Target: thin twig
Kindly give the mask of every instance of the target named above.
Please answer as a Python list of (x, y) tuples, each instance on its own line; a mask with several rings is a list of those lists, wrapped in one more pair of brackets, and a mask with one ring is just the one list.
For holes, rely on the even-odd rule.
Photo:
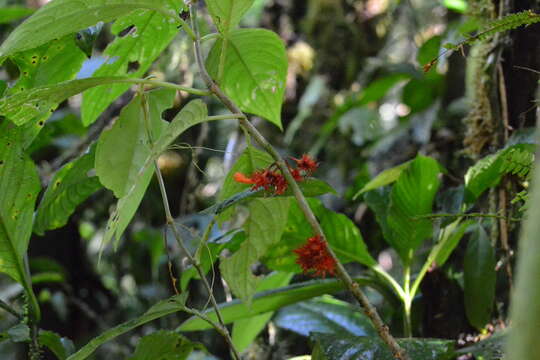
[[(405, 351), (401, 348), (389, 331), (388, 326), (384, 324), (376, 310), (371, 304), (356, 282), (354, 282), (341, 263), (330, 246), (327, 246), (329, 253), (336, 262), (336, 273), (363, 308), (365, 314), (369, 317), (383, 341), (388, 345), (393, 354), (394, 358), (402, 360), (408, 360), (409, 358)], [(301, 190), (291, 174), (285, 161), (273, 147), (248, 120), (244, 114), (244, 117), (239, 119), (240, 124), (273, 159), (287, 181), (297, 201), (299, 206), (316, 235), (318, 235), (326, 242), (323, 231)], [(195, 55), (201, 75), (205, 83), (212, 93), (234, 114), (241, 114), (243, 113), (233, 101), (227, 96), (223, 92), (217, 84), (212, 79), (205, 68), (202, 56), (200, 42), (200, 38), (195, 7), (190, 4), (190, 11), (192, 26), (196, 36), (195, 42)]]
[(476, 217), (481, 218), (486, 218), (503, 219), (509, 221), (515, 222), (519, 222), (523, 219), (509, 217), (501, 215), (489, 213), (459, 213), (455, 214), (445, 213), (439, 213), (433, 214), (420, 215), (412, 218), (412, 220), (426, 219), (447, 218), (472, 218)]
[(225, 325), (216, 300), (213, 294), (212, 288), (208, 282), (199, 262), (197, 261), (185, 246), (182, 238), (177, 228), (171, 213), (167, 195), (163, 178), (157, 162), (154, 162), (155, 172), (157, 177), (163, 203), (167, 224), (171, 229), (178, 244), (181, 249), (186, 255), (191, 264), (193, 265), (202, 281), (204, 286), (207, 290), (210, 302), (211, 302), (217, 317), (219, 324), (213, 324), (217, 331), (224, 337), (230, 348), (236, 360), (240, 360), (240, 356)]

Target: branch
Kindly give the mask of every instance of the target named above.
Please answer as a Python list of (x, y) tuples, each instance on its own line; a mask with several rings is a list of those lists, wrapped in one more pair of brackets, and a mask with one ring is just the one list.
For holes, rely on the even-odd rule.
[[(320, 236), (323, 241), (327, 244), (328, 252), (336, 262), (337, 275), (361, 305), (365, 313), (370, 319), (377, 330), (378, 334), (389, 347), (392, 352), (395, 359), (404, 360), (408, 360), (409, 358), (405, 351), (401, 348), (389, 331), (389, 328), (383, 322), (375, 309), (371, 304), (356, 282), (354, 282), (327, 242), (322, 229), (301, 190), (291, 174), (285, 161), (273, 147), (253, 125), (248, 120), (245, 115), (239, 119), (240, 124), (273, 159), (287, 181), (301, 209), (315, 234)], [(194, 6), (190, 4), (190, 11), (192, 26), (196, 36), (194, 43), (195, 47), (195, 55), (201, 75), (205, 83), (212, 93), (234, 114), (243, 114), (236, 104), (228, 97), (212, 79), (206, 70), (202, 56), (196, 10)]]

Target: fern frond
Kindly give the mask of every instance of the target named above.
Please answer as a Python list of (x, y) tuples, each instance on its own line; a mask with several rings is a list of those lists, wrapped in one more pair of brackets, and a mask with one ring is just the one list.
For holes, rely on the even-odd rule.
[(529, 180), (531, 172), (532, 167), (534, 162), (535, 156), (533, 152), (525, 149), (512, 149), (504, 155), (503, 162), (500, 169), (501, 173), (506, 174), (511, 174), (516, 175), (521, 178), (525, 180)]

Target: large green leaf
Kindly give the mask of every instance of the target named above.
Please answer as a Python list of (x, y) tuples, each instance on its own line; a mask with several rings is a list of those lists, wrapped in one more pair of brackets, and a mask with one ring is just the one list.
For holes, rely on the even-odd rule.
[(191, 352), (196, 349), (204, 350), (204, 346), (201, 344), (192, 342), (183, 336), (172, 331), (161, 330), (141, 338), (138, 343), (134, 354), (128, 360), (183, 360), (187, 359)]
[(5, 116), (16, 124), (21, 125), (39, 116), (43, 116), (55, 110), (58, 104), (70, 97), (95, 86), (104, 85), (115, 83), (132, 83), (135, 81), (122, 77), (104, 77), (102, 78), (91, 78), (67, 81), (52, 85), (40, 86), (23, 91), (17, 93), (0, 99), (0, 114)]
[(151, 139), (148, 138), (148, 126), (153, 134), (153, 139), (157, 139), (162, 133), (167, 124), (161, 117), (161, 112), (172, 104), (174, 92), (166, 90), (152, 93), (148, 96), (149, 111), (149, 122), (145, 119), (144, 98), (140, 96), (135, 97), (129, 104), (122, 109), (120, 116), (115, 122), (112, 128), (102, 132), (98, 140), (95, 159), (97, 176), (103, 185), (114, 192), (117, 199), (125, 196), (144, 171), (140, 171), (151, 156), (152, 152)]
[(253, 295), (260, 280), (252, 274), (251, 267), (255, 262), (265, 255), (269, 248), (279, 241), (283, 232), (287, 219), (290, 202), (290, 198), (262, 198), (250, 201), (249, 206), (249, 217), (244, 226), (247, 237), (241, 246), (239, 250), (230, 257), (221, 261), (220, 267), (222, 275), (229, 285), (233, 293), (245, 302), (249, 303)]
[(226, 94), (244, 111), (266, 118), (281, 129), (281, 112), (287, 72), (287, 57), (283, 41), (274, 33), (268, 30), (260, 29), (239, 29), (231, 32), (225, 37), (218, 39), (213, 46), (208, 56), (206, 65), (210, 74), (220, 85)]
[(467, 317), (470, 323), (478, 329), (482, 329), (490, 321), (494, 303), (496, 280), (496, 273), (495, 268), (496, 264), (495, 253), (487, 234), (481, 225), (477, 225), (473, 232), (468, 244), (464, 260), (464, 285), (465, 307)]
[(206, 4), (214, 22), (219, 31), (225, 34), (236, 27), (243, 16), (252, 5), (255, 0), (207, 0)]
[(473, 220), (462, 222), (460, 218), (441, 229), (439, 237), (439, 242), (433, 247), (430, 255), (439, 267), (443, 266), (446, 261), (456, 247), (468, 228), (473, 224)]
[[(273, 310), (265, 313), (247, 318), (238, 320), (234, 322), (231, 336), (234, 344), (238, 351), (242, 352), (247, 348), (264, 328), (269, 320), (271, 319), (274, 313)], [(265, 277), (260, 283), (256, 290), (260, 292), (286, 286), (292, 278), (293, 274), (289, 273), (276, 272)]]
[(56, 333), (51, 331), (45, 331), (41, 330), (39, 333), (39, 343), (44, 346), (48, 348), (59, 360), (64, 360), (73, 353), (75, 349), (72, 341), (66, 337), (62, 337)]
[[(237, 320), (247, 318), (278, 309), (285, 306), (301, 301), (326, 294), (331, 294), (339, 291), (344, 288), (343, 283), (339, 280), (335, 279), (319, 280), (298, 283), (281, 288), (258, 293), (254, 295), (250, 306), (237, 299), (219, 305), (220, 311), (225, 323), (227, 324)], [(212, 329), (212, 326), (200, 318), (193, 316), (181, 324), (177, 330), (182, 331), (194, 331)], [(379, 284), (372, 279), (365, 277), (358, 277), (354, 280), (361, 286), (370, 286), (377, 287)], [(208, 309), (203, 313), (215, 322), (216, 316), (213, 309)]]
[(0, 64), (4, 57), (12, 54), (39, 46), (47, 42), (81, 30), (93, 25), (100, 21), (109, 22), (136, 9), (147, 9), (156, 11), (168, 16), (170, 21), (175, 22), (177, 15), (178, 2), (171, 0), (56, 0), (48, 3), (40, 9), (13, 31), (0, 48)]
[(311, 332), (358, 336), (376, 336), (376, 332), (371, 322), (359, 309), (346, 302), (338, 300), (330, 296), (324, 296), (319, 298), (299, 303), (282, 308), (278, 313), (274, 319), (274, 323), (279, 327), (289, 330), (304, 336), (309, 336)]
[[(174, 22), (169, 22), (167, 17), (154, 11), (144, 10), (138, 10), (115, 21), (111, 29), (113, 33), (118, 37), (106, 47), (103, 55), (111, 59), (103, 64), (93, 75), (97, 77), (122, 76), (142, 77), (154, 61), (168, 45), (173, 38), (177, 35), (178, 31)], [(114, 84), (105, 91), (101, 88), (91, 89), (83, 94), (83, 99), (81, 109), (82, 124), (88, 125), (94, 122), (97, 118), (116, 98), (129, 89), (130, 84)], [(120, 36), (121, 31), (133, 26), (128, 35)], [(132, 72), (129, 66), (136, 66), (136, 70)]]
[[(314, 333), (311, 338), (316, 342), (312, 355), (312, 360), (393, 360), (395, 359), (387, 345), (378, 337), (357, 337), (348, 335), (319, 333)], [(454, 353), (454, 342), (449, 340), (412, 338), (410, 339), (397, 339), (399, 345), (403, 347), (408, 354), (410, 359), (419, 360), (447, 360), (451, 359)]]
[[(24, 260), (32, 230), (34, 207), (40, 188), (40, 182), (36, 167), (32, 161), (24, 152), (22, 146), (23, 135), (21, 129), (16, 127), (12, 124), (8, 124), (0, 134), (0, 271), (10, 276), (18, 282), (22, 284), (31, 300), (31, 314), (39, 318), (39, 309), (34, 299), (29, 276)], [(8, 122), (4, 118), (1, 122)]]
[(118, 336), (123, 334), (137, 327), (154, 320), (176, 312), (182, 311), (186, 310), (185, 303), (188, 293), (186, 291), (180, 295), (174, 296), (166, 300), (161, 301), (154, 305), (141, 316), (114, 327), (106, 331), (93, 339), (74, 354), (68, 357), (67, 360), (80, 360), (85, 359), (91, 355), (100, 345), (113, 339)]
[[(153, 148), (149, 145), (145, 130), (139, 124), (129, 125), (137, 129), (136, 138), (128, 139), (122, 129), (118, 131), (127, 143), (128, 149), (138, 156), (125, 158), (125, 154), (118, 154), (118, 138), (111, 137), (105, 132), (101, 134), (108, 140), (104, 140), (103, 157), (99, 156), (100, 146), (99, 141), (96, 153), (96, 170), (102, 167), (105, 181), (118, 192), (126, 191), (119, 200), (116, 208), (109, 219), (103, 241), (105, 245), (114, 238), (118, 241), (134, 215), (152, 178), (153, 170), (152, 164), (174, 139), (173, 135), (178, 136), (189, 127), (208, 120), (206, 105), (200, 100), (194, 100), (189, 103), (178, 113), (170, 124), (165, 128), (157, 124), (167, 125), (161, 118), (161, 113), (167, 106), (167, 101), (159, 100), (160, 92), (149, 95), (148, 100), (150, 115), (153, 119), (153, 138), (157, 139)], [(144, 121), (144, 115), (139, 98), (132, 100), (139, 103), (139, 112), (136, 118), (127, 119), (126, 122)], [(132, 181), (125, 184), (120, 177), (129, 173)], [(123, 159), (130, 163), (124, 163), (118, 159)], [(137, 144), (137, 139), (144, 142)], [(111, 159), (118, 155), (116, 161)]]
[(90, 152), (76, 160), (67, 164), (55, 174), (43, 196), (38, 208), (35, 220), (33, 231), (37, 234), (41, 235), (47, 230), (55, 229), (64, 226), (71, 215), (75, 210), (77, 206), (85, 200), (92, 194), (102, 187), (97, 177), (88, 174), (94, 167), (95, 147), (92, 147)]
[(432, 236), (433, 228), (431, 220), (418, 217), (424, 215), (431, 213), (434, 199), (440, 184), (438, 176), (441, 170), (439, 165), (436, 160), (422, 156), (417, 156), (401, 174), (396, 182), (393, 186), (390, 197), (391, 200), (387, 218), (387, 222), (391, 229), (395, 232), (396, 236), (392, 237), (391, 244), (404, 260), (409, 257), (409, 251), (414, 250), (426, 239)]

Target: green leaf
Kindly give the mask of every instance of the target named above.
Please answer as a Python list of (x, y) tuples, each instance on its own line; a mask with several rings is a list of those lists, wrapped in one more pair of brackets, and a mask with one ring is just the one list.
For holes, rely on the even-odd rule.
[(390, 184), (394, 182), (398, 179), (402, 172), (408, 168), (410, 164), (410, 161), (399, 165), (383, 171), (370, 181), (359, 191), (354, 195), (353, 200), (357, 199), (360, 195), (364, 193)]
[(62, 167), (55, 175), (51, 181), (39, 205), (36, 216), (33, 230), (36, 234), (41, 235), (47, 230), (55, 229), (64, 226), (78, 205), (85, 201), (88, 197), (101, 188), (101, 184), (96, 176), (89, 176), (89, 172), (94, 168), (95, 147), (92, 147), (90, 152)]
[[(98, 77), (121, 76), (142, 77), (155, 60), (163, 51), (177, 34), (178, 30), (175, 23), (162, 14), (154, 11), (144, 10), (138, 10), (115, 21), (111, 29), (112, 33), (118, 37), (106, 47), (103, 55), (111, 60), (104, 63), (100, 68), (96, 70), (93, 76)], [(83, 94), (83, 99), (81, 107), (81, 113), (82, 121), (85, 126), (92, 124), (98, 117), (116, 98), (129, 89), (130, 84), (116, 84), (108, 87), (106, 92), (101, 88), (92, 89)], [(118, 35), (130, 26), (134, 26), (127, 35), (123, 36)], [(135, 71), (130, 70), (130, 66), (137, 67)]]
[(467, 11), (468, 5), (466, 0), (443, 0), (443, 2), (444, 6), (451, 10), (453, 10), (460, 13), (464, 13)]
[(39, 341), (40, 345), (44, 345), (60, 360), (64, 360), (75, 351), (74, 343), (69, 339), (65, 337), (62, 337), (56, 333), (51, 331), (47, 331), (41, 330), (39, 333)]
[[(274, 312), (270, 311), (259, 315), (253, 316), (245, 319), (241, 319), (234, 322), (231, 336), (234, 344), (238, 351), (242, 352), (251, 344), (273, 316)], [(276, 272), (265, 277), (260, 283), (256, 290), (259, 292), (270, 290), (287, 285), (292, 278), (293, 274), (289, 273)]]
[(356, 226), (347, 216), (325, 209), (325, 210), (320, 216), (320, 222), (327, 240), (331, 247), (336, 253), (338, 257), (342, 262), (346, 263), (354, 261), (370, 267), (375, 266), (377, 263), (370, 255), (360, 232)]
[[(319, 280), (298, 283), (281, 288), (262, 292), (254, 295), (250, 306), (237, 299), (219, 305), (220, 311), (224, 320), (225, 324), (241, 319), (249, 318), (256, 315), (276, 310), (282, 307), (301, 301), (326, 294), (331, 294), (339, 291), (343, 289), (343, 283), (339, 280), (335, 279)], [(212, 329), (212, 326), (200, 318), (194, 316), (183, 322), (178, 328), (177, 331), (195, 331)], [(373, 279), (365, 277), (358, 277), (354, 280), (362, 286), (373, 286), (377, 288), (378, 284)], [(207, 309), (203, 313), (215, 322), (216, 316), (213, 309)]]
[(145, 336), (140, 339), (138, 343), (134, 354), (128, 360), (183, 360), (187, 359), (191, 352), (196, 349), (205, 350), (204, 346), (201, 344), (192, 342), (183, 336), (172, 331), (161, 330)]
[(396, 238), (396, 233), (389, 225), (387, 220), (389, 211), (391, 190), (389, 187), (383, 187), (368, 192), (364, 195), (364, 199), (369, 208), (374, 212), (377, 222), (381, 228), (382, 233), (385, 240), (391, 247), (397, 248), (398, 244)]
[(495, 253), (487, 234), (481, 225), (477, 225), (473, 232), (468, 244), (464, 260), (464, 290), (466, 314), (469, 321), (473, 326), (480, 330), (490, 321), (494, 303), (496, 280), (496, 273), (495, 268), (496, 264)]
[(502, 177), (505, 173), (505, 158), (511, 155), (513, 151), (517, 150), (522, 151), (528, 151), (534, 154), (536, 146), (532, 144), (517, 144), (499, 151), (494, 154), (489, 155), (479, 160), (477, 163), (470, 167), (465, 175), (465, 199), (467, 203), (472, 203), (486, 190), (497, 185)]
[(436, 35), (427, 40), (420, 48), (417, 55), (417, 60), (420, 65), (424, 65), (430, 62), (438, 56), (441, 45), (441, 41), (442, 37), (440, 35)]
[(122, 110), (119, 117), (115, 122), (112, 128), (102, 132), (98, 140), (95, 158), (96, 172), (101, 183), (107, 188), (113, 191), (117, 199), (125, 196), (139, 178), (144, 171), (152, 168), (148, 166), (142, 170), (152, 153), (151, 139), (148, 138), (147, 126), (149, 125), (155, 139), (160, 136), (167, 125), (161, 118), (161, 112), (172, 104), (174, 92), (170, 91), (151, 92), (148, 101), (150, 107), (149, 124), (146, 124), (143, 97), (137, 96), (126, 106)]
[[(386, 344), (381, 341), (378, 337), (358, 337), (347, 335), (336, 334), (314, 333), (311, 338), (316, 342), (312, 355), (312, 360), (393, 360), (394, 356)], [(398, 339), (398, 344), (405, 349), (411, 359), (426, 360), (446, 360), (451, 359), (454, 352), (454, 342), (450, 340), (434, 339), (424, 339), (416, 338), (414, 339)]]
[(262, 199), (252, 200), (249, 204), (249, 217), (244, 226), (247, 237), (241, 246), (239, 250), (230, 257), (221, 261), (220, 268), (222, 275), (229, 285), (233, 293), (245, 302), (249, 303), (256, 290), (260, 278), (255, 277), (251, 271), (251, 266), (259, 259), (265, 255), (269, 248), (278, 242), (286, 224), (290, 201), (288, 198), (272, 198)]
[(3, 57), (22, 51), (37, 47), (47, 42), (81, 30), (93, 25), (100, 21), (109, 22), (136, 9), (147, 9), (159, 12), (169, 17), (171, 21), (175, 22), (178, 16), (176, 12), (178, 5), (172, 0), (79, 0), (75, 2), (71, 0), (55, 0), (46, 4), (13, 31), (0, 48), (0, 64)]
[(438, 267), (442, 267), (445, 263), (469, 227), (474, 223), (472, 220), (461, 223), (461, 219), (458, 219), (441, 229), (438, 243), (433, 247), (430, 255), (434, 260)]
[(412, 113), (423, 111), (433, 104), (438, 97), (441, 90), (441, 87), (443, 76), (435, 72), (431, 72), (419, 78), (413, 78), (405, 85), (402, 91), (402, 102), (409, 107)]
[(282, 129), (281, 112), (287, 72), (287, 57), (283, 41), (274, 33), (268, 30), (260, 29), (240, 29), (232, 31), (225, 37), (218, 39), (213, 46), (207, 58), (206, 66), (211, 76), (219, 83), (223, 90), (242, 110), (265, 118)]
[[(148, 142), (145, 131), (140, 124), (130, 125), (138, 130), (132, 134), (138, 134), (136, 138), (129, 139), (121, 128), (117, 130), (123, 140), (127, 142), (128, 149), (138, 156), (132, 157), (118, 154), (118, 139), (102, 133), (105, 138), (102, 158), (100, 154), (100, 142), (96, 152), (96, 169), (101, 168), (106, 182), (121, 194), (126, 191), (119, 200), (115, 210), (111, 215), (109, 219), (103, 241), (104, 245), (114, 238), (118, 241), (134, 215), (144, 195), (153, 175), (153, 163), (174, 138), (171, 134), (179, 135), (189, 127), (208, 120), (206, 106), (201, 100), (194, 100), (187, 104), (164, 129), (157, 125), (159, 123), (166, 124), (161, 118), (161, 113), (172, 100), (169, 93), (165, 92), (166, 97), (160, 98), (160, 92), (153, 92), (147, 97), (154, 130), (153, 138), (157, 138), (156, 144), (152, 150)], [(144, 116), (140, 103), (136, 98), (133, 103), (139, 102), (137, 118), (126, 119), (126, 123), (137, 121), (144, 122)], [(132, 182), (124, 183), (118, 174), (129, 174)], [(120, 127), (120, 118), (109, 132), (114, 130), (114, 126)], [(140, 138), (144, 143), (129, 143), (129, 141), (135, 142)], [(121, 159), (130, 162), (124, 164)], [(104, 163), (98, 165), (98, 161)]]
[(68, 357), (67, 360), (80, 360), (85, 359), (91, 355), (100, 345), (113, 339), (118, 336), (123, 334), (137, 327), (154, 320), (176, 312), (182, 311), (186, 310), (185, 303), (188, 293), (185, 292), (180, 295), (174, 296), (166, 300), (161, 301), (154, 305), (142, 315), (108, 330), (93, 339), (74, 354)]
[(378, 336), (370, 320), (355, 307), (348, 303), (334, 298), (329, 295), (288, 306), (281, 309), (274, 319), (274, 323), (279, 327), (289, 330), (304, 336), (309, 336), (311, 332), (357, 336)]
[(10, 6), (8, 7), (4, 7), (0, 8), (0, 24), (7, 24), (28, 16), (32, 14), (36, 10), (21, 6)]
[(407, 169), (403, 171), (392, 189), (390, 197), (391, 198), (390, 207), (388, 211), (387, 222), (389, 226), (396, 234), (390, 240), (391, 244), (403, 259), (408, 259), (410, 250), (414, 251), (426, 239), (432, 236), (433, 228), (431, 220), (417, 217), (432, 213), (432, 207), (435, 196), (440, 185), (440, 181), (438, 177), (441, 170), (437, 161), (431, 158), (425, 157), (419, 155), (412, 161)]
[(211, 15), (214, 23), (220, 32), (225, 33), (225, 34), (236, 27), (243, 16), (251, 7), (254, 1), (255, 0), (207, 0), (206, 4)]
[(21, 125), (39, 116), (43, 116), (53, 112), (56, 108), (58, 104), (70, 97), (86, 90), (92, 87), (116, 83), (123, 83), (127, 82), (134, 83), (127, 78), (121, 77), (106, 77), (102, 78), (91, 78), (67, 81), (52, 85), (40, 86), (23, 91), (17, 93), (0, 99), (0, 114), (5, 116), (17, 125)]
[(361, 92), (356, 103), (356, 106), (362, 106), (381, 99), (387, 94), (390, 89), (402, 82), (411, 78), (411, 75), (406, 73), (394, 73), (373, 81)]
[[(31, 314), (39, 319), (39, 308), (32, 291), (29, 275), (25, 266), (24, 260), (32, 230), (34, 209), (36, 200), (41, 187), (37, 170), (33, 162), (24, 152), (22, 145), (23, 135), (21, 129), (8, 123), (0, 134), (0, 271), (10, 276), (16, 281), (22, 284), (30, 298)], [(7, 120), (0, 120), (1, 123)]]

